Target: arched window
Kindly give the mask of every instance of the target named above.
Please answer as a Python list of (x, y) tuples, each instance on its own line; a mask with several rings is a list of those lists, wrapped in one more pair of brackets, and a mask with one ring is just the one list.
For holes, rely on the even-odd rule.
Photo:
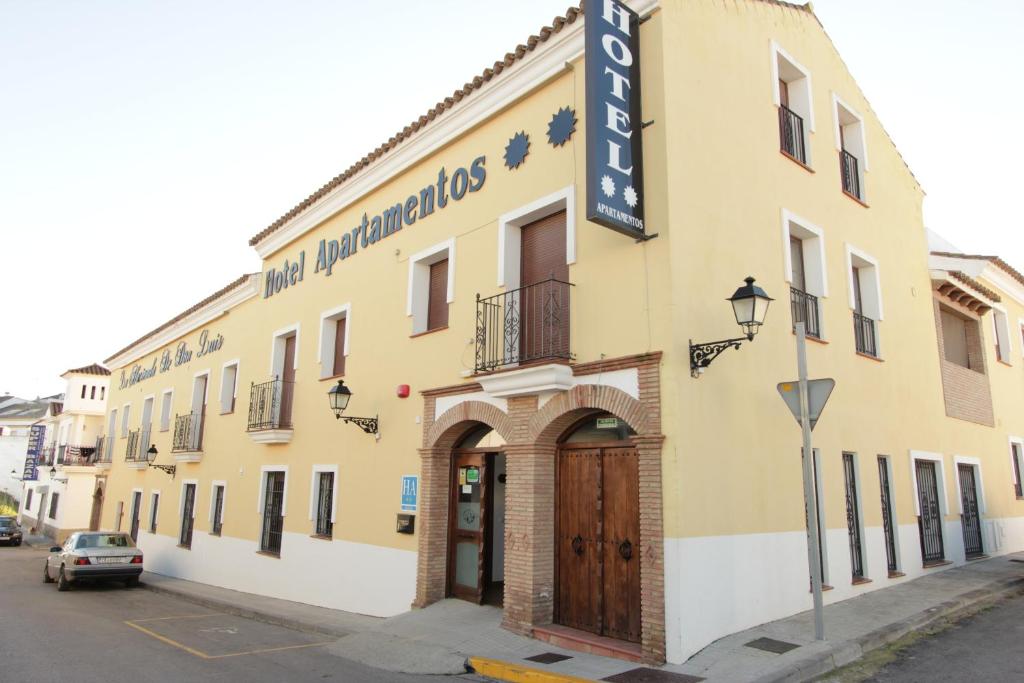
[(623, 420), (607, 412), (600, 412), (587, 417), (573, 425), (560, 442), (566, 444), (593, 443), (616, 441), (624, 441), (637, 433)]

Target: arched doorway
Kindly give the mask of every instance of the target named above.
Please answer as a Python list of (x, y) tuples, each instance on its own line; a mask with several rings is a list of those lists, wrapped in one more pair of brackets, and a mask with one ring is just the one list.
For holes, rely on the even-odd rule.
[(447, 595), (479, 603), (502, 605), (504, 581), (505, 489), (506, 473), (505, 440), (487, 424), (477, 423), (459, 438), (452, 450), (447, 565)]
[(89, 530), (92, 531), (99, 531), (103, 497), (103, 488), (102, 484), (98, 484), (93, 496)]
[(555, 471), (555, 583), (554, 620), (557, 624), (631, 642), (641, 642), (641, 603), (639, 475), (637, 450), (630, 438), (637, 433), (624, 421), (608, 412), (596, 411), (584, 416), (568, 428), (559, 441)]

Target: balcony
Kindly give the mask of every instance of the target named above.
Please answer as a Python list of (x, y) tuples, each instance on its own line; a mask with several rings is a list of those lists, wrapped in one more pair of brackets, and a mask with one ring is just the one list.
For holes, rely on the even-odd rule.
[(859, 201), (863, 200), (861, 193), (858, 159), (843, 148), (840, 153), (842, 188), (845, 193), (853, 197)]
[(294, 393), (294, 383), (276, 378), (270, 381), (259, 384), (252, 384), (250, 391), (250, 402), (247, 425), (247, 432), (254, 443), (269, 444), (281, 444), (290, 442), (293, 434), (292, 415), (292, 408)]
[(109, 468), (112, 460), (112, 444), (113, 440), (109, 439), (104, 436), (98, 436), (94, 448), (94, 465), (98, 468), (105, 469)]
[(779, 105), (780, 148), (782, 152), (803, 164), (806, 165), (806, 157), (803, 118), (784, 105)]
[(171, 451), (175, 454), (175, 459), (182, 462), (198, 462), (201, 458), (202, 453), (204, 421), (204, 413), (199, 410), (182, 415), (176, 415), (173, 434)]
[(146, 448), (142, 446), (141, 429), (137, 429), (127, 433), (125, 456), (125, 460), (129, 467), (135, 469), (144, 469), (148, 466)]
[(57, 461), (57, 465), (65, 467), (87, 467), (95, 464), (97, 451), (95, 446), (69, 445), (61, 447)]
[(821, 339), (819, 319), (818, 297), (791, 286), (790, 294), (792, 319), (794, 330), (797, 323), (801, 322), (805, 323), (806, 336)]
[(55, 455), (56, 449), (55, 445), (48, 445), (50, 446), (45, 446), (41, 449), (38, 462), (38, 467), (49, 466), (53, 466), (55, 463)]
[(551, 279), (485, 298), (477, 295), (475, 359), (474, 373), (484, 373), (542, 361), (569, 361), (573, 359), (570, 349), (569, 327), (570, 315), (570, 289), (573, 284)]
[(854, 311), (853, 316), (856, 352), (873, 357), (877, 357), (877, 352), (875, 330), (875, 321)]

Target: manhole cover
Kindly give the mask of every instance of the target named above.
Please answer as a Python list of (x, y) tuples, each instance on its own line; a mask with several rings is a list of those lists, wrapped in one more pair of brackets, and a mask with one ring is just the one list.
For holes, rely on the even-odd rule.
[(697, 683), (706, 679), (700, 677), (648, 668), (637, 668), (601, 679), (613, 683)]
[(525, 658), (526, 660), (543, 664), (550, 664), (570, 659), (573, 657), (551, 652), (546, 652), (537, 655)]
[(744, 644), (749, 647), (777, 654), (783, 654), (799, 647), (799, 645), (766, 637), (762, 637)]

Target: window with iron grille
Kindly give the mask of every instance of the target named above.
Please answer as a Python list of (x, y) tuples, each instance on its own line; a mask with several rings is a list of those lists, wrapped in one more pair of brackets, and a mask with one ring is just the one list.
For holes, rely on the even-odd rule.
[(263, 508), (263, 515), (260, 545), (260, 551), (276, 555), (280, 555), (283, 530), (283, 511), (285, 483), (285, 473), (281, 471), (274, 471), (265, 473)]
[(833, 94), (833, 113), (837, 148), (839, 153), (841, 186), (844, 193), (862, 202), (864, 198), (864, 175), (867, 165), (866, 141), (863, 122), (859, 114)]
[(1024, 453), (1022, 453), (1022, 445), (1016, 442), (1011, 444), (1011, 453), (1013, 470), (1015, 495), (1019, 498), (1024, 497), (1024, 483), (1021, 478), (1022, 464), (1022, 459), (1024, 459)]
[(851, 561), (851, 572), (854, 580), (864, 578), (863, 554), (861, 540), (861, 530), (854, 458), (852, 453), (842, 453), (845, 485), (846, 510)]
[(316, 536), (331, 537), (333, 533), (333, 527), (332, 512), (333, 506), (334, 472), (318, 472), (317, 478)]
[(222, 529), (223, 506), (224, 500), (224, 485), (217, 485), (213, 487), (213, 505), (211, 525), (211, 533), (215, 535), (221, 535)]
[(48, 517), (51, 519), (56, 519), (58, 503), (59, 494), (55, 492), (51, 494), (51, 498), (49, 508)]
[(184, 498), (182, 510), (182, 516), (180, 533), (179, 538), (179, 545), (186, 548), (191, 548), (194, 524), (195, 498), (196, 488), (196, 484), (184, 484)]
[(156, 492), (154, 492), (151, 497), (151, 505), (149, 525), (149, 529), (150, 533), (156, 533), (157, 529), (158, 510), (160, 494)]
[(877, 358), (881, 355), (879, 349), (879, 323), (882, 319), (882, 303), (878, 265), (874, 259), (860, 251), (847, 245), (848, 281), (853, 322), (855, 346), (857, 352), (863, 355)]
[(811, 91), (811, 81), (809, 72), (777, 46), (773, 47), (773, 70), (776, 77), (775, 94), (775, 102), (778, 107), (778, 123), (780, 139), (780, 149), (782, 153), (804, 165), (810, 166), (809, 135), (814, 128)]
[(898, 571), (898, 561), (896, 549), (895, 534), (892, 512), (892, 494), (889, 475), (888, 458), (884, 456), (878, 456), (879, 476), (883, 530), (887, 560), (887, 569), (891, 573)]

